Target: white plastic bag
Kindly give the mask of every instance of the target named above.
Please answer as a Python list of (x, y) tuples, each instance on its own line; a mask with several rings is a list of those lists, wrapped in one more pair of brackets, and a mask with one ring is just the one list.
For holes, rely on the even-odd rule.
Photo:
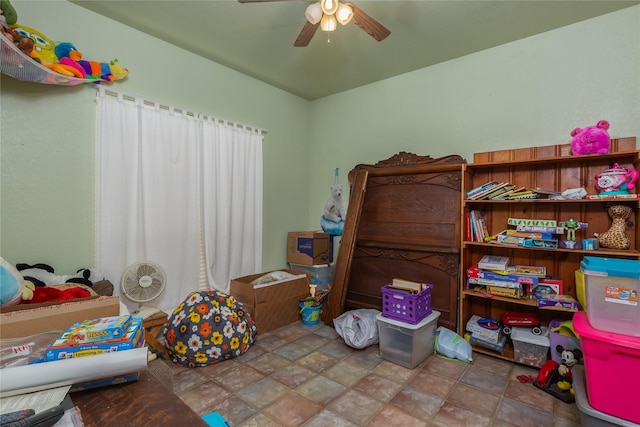
[(472, 348), (470, 344), (455, 332), (441, 326), (436, 329), (435, 348), (436, 353), (452, 359), (457, 359), (466, 362), (472, 362)]
[(358, 309), (346, 312), (334, 319), (334, 326), (336, 331), (344, 340), (347, 345), (357, 349), (362, 349), (373, 344), (377, 344), (379, 339), (376, 316), (382, 312), (374, 309)]

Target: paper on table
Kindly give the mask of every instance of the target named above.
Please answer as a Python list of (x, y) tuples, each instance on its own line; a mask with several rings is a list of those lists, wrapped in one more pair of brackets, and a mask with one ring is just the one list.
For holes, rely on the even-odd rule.
[(147, 355), (148, 351), (146, 347), (78, 358), (0, 369), (0, 398), (25, 393), (111, 377), (139, 371), (147, 368)]
[(70, 386), (61, 387), (37, 392), (18, 395), (19, 396), (3, 397), (0, 401), (0, 413), (5, 413), (22, 410), (23, 409), (32, 409), (37, 413), (54, 407), (60, 404), (68, 393)]

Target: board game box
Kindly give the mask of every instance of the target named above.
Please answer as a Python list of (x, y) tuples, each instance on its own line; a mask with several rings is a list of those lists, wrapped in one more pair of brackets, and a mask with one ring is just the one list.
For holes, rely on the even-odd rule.
[(69, 329), (65, 332), (69, 345), (74, 345), (95, 342), (120, 339), (124, 336), (128, 329), (131, 321), (131, 315), (118, 316), (90, 319), (80, 322), (71, 325)]
[(69, 330), (64, 333), (46, 349), (45, 354), (46, 361), (50, 361), (96, 355), (112, 352), (127, 350), (140, 347), (144, 344), (144, 328), (142, 327), (143, 319), (134, 317), (130, 320), (129, 327), (124, 336), (120, 339), (100, 342), (87, 343), (78, 345), (69, 345), (68, 338)]

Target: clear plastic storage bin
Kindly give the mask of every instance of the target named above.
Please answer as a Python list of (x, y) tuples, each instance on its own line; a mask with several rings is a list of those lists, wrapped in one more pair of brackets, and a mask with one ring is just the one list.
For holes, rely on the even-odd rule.
[(615, 259), (586, 256), (580, 264), (585, 277), (585, 291), (587, 302), (586, 312), (590, 323), (596, 329), (625, 335), (640, 336), (640, 310), (639, 303), (640, 281), (640, 260)]
[(440, 312), (433, 310), (431, 314), (419, 323), (414, 325), (384, 317), (380, 314), (376, 316), (379, 335), (379, 342), (380, 356), (384, 359), (405, 367), (412, 369), (433, 353), (435, 341), (435, 333)]

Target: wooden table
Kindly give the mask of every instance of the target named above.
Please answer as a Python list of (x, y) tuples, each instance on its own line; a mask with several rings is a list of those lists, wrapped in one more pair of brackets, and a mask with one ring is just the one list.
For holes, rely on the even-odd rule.
[(202, 418), (147, 370), (142, 370), (138, 381), (78, 392), (70, 393), (73, 402), (80, 410), (85, 427), (115, 427), (132, 426), (141, 427), (176, 426), (185, 425), (190, 427), (209, 426)]

